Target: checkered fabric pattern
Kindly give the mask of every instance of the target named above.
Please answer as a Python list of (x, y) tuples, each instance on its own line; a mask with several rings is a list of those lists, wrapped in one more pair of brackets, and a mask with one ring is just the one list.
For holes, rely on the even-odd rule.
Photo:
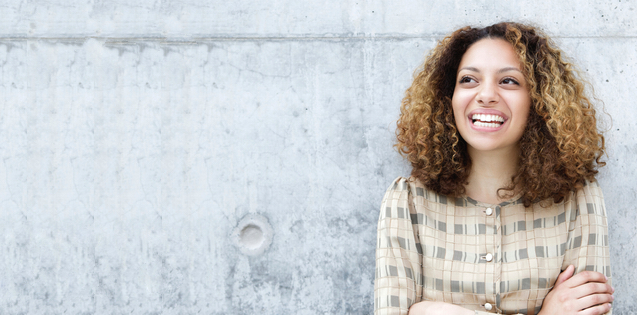
[(376, 258), (374, 307), (376, 315), (407, 314), (410, 305), (422, 301), (440, 301), (459, 305), (480, 314), (496, 313), (505, 314), (536, 314), (540, 311), (543, 300), (553, 286), (560, 272), (572, 264), (576, 267), (576, 273), (586, 270), (601, 272), (611, 279), (606, 212), (601, 190), (596, 182), (589, 182), (581, 189), (567, 197), (563, 202), (542, 208), (538, 202), (527, 209), (519, 199), (495, 205), (485, 204), (469, 198), (451, 198), (439, 195), (427, 189), (415, 178), (398, 178), (391, 185), (383, 198), (378, 225)]

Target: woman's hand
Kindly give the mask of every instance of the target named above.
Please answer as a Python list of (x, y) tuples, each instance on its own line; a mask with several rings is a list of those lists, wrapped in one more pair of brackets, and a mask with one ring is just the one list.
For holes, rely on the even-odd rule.
[(611, 303), (614, 298), (612, 294), (615, 290), (607, 283), (607, 279), (602, 273), (591, 271), (584, 271), (573, 276), (575, 267), (571, 265), (558, 276), (555, 285), (546, 297), (543, 302), (542, 308), (538, 315), (551, 315), (555, 314), (566, 315), (574, 314), (583, 315), (597, 315), (607, 313), (611, 308)]
[(453, 304), (441, 302), (423, 301), (412, 305), (409, 310), (409, 315), (473, 315), (475, 312)]

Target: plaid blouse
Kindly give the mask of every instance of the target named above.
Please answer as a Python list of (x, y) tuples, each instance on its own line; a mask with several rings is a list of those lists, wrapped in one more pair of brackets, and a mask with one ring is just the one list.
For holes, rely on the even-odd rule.
[(606, 212), (601, 190), (596, 182), (589, 182), (582, 188), (568, 196), (561, 202), (544, 208), (538, 203), (525, 208), (519, 197), (496, 205), (487, 204), (468, 198), (452, 198), (439, 195), (427, 189), (415, 178), (398, 178), (391, 185), (385, 194), (381, 205), (377, 238), (374, 306), (376, 315), (406, 314), (412, 304), (422, 301), (440, 301), (462, 306), (479, 314), (497, 313), (502, 314), (535, 314), (540, 311), (543, 300), (551, 289), (561, 271), (573, 264), (578, 272), (589, 270), (600, 272), (611, 279)]

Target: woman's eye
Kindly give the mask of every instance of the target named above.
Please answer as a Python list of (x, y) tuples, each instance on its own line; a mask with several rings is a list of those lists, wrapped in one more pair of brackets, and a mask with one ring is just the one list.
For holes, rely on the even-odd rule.
[(514, 79), (510, 78), (506, 78), (501, 82), (504, 84), (512, 84), (519, 85), (519, 83)]
[(459, 83), (468, 83), (474, 81), (471, 77), (465, 76), (460, 79)]

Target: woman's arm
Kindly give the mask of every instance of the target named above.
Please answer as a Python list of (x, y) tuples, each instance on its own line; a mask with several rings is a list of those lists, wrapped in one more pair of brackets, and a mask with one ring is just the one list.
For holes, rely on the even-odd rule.
[(558, 278), (554, 287), (544, 300), (541, 311), (538, 315), (547, 315), (558, 314), (569, 315), (573, 314), (586, 315), (598, 315), (610, 312), (611, 308), (611, 303), (614, 299), (612, 295), (614, 290), (608, 282), (606, 277), (601, 273), (592, 271), (585, 271), (574, 276), (573, 275), (575, 268), (570, 265)]
[(559, 314), (580, 314), (584, 315), (595, 314), (611, 314), (611, 304), (614, 290), (611, 285), (611, 276), (606, 211), (602, 192), (597, 182), (590, 182), (576, 192), (574, 203), (565, 205), (570, 207), (570, 221), (568, 233), (568, 239), (562, 267), (564, 271), (559, 276), (553, 288), (544, 300), (540, 315)]
[(416, 237), (413, 230), (409, 208), (411, 195), (409, 185), (405, 178), (398, 178), (392, 184), (384, 195), (381, 206), (378, 224), (378, 231), (376, 254), (376, 270), (374, 288), (375, 297), (374, 302), (375, 315), (399, 315), (407, 314), (411, 305), (420, 301), (422, 297), (422, 287), (421, 278), (422, 262), (417, 247)]

